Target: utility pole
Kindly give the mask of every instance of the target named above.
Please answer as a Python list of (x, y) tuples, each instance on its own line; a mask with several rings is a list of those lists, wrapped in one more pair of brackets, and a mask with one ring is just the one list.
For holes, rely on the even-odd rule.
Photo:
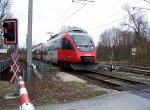
[(27, 80), (29, 83), (31, 79), (32, 69), (32, 16), (33, 4), (33, 0), (29, 0), (28, 11), (28, 25), (27, 40)]

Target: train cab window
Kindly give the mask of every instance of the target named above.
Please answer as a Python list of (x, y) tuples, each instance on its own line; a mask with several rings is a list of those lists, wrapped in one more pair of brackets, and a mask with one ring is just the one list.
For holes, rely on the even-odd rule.
[(70, 34), (71, 37), (76, 45), (78, 50), (81, 51), (86, 52), (90, 52), (94, 50), (94, 45), (92, 44), (94, 44), (89, 35), (85, 34), (80, 34), (82, 33), (78, 34), (80, 33), (76, 34), (72, 33), (74, 34)]
[(62, 41), (62, 49), (73, 50), (74, 50), (72, 44), (68, 41), (70, 40), (64, 39)]

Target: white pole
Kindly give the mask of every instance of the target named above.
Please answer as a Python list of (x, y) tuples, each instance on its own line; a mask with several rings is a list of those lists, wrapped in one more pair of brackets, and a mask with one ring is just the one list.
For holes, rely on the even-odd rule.
[(33, 6), (32, 8), (33, 4), (33, 0), (29, 0), (28, 13), (28, 25), (27, 40), (27, 78), (28, 82), (30, 82), (32, 69), (32, 14)]

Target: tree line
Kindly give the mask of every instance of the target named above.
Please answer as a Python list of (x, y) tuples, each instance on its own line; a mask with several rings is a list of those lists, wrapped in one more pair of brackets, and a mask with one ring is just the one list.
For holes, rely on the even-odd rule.
[[(124, 9), (128, 14), (129, 15), (123, 18), (125, 18), (123, 23), (118, 27), (113, 27), (110, 29), (106, 30), (101, 34), (99, 38), (99, 42), (97, 48), (97, 60), (100, 61), (111, 61), (109, 60), (118, 61), (127, 61), (132, 63), (136, 63), (139, 65), (143, 65), (145, 61), (145, 63), (149, 63), (150, 66), (150, 29), (146, 12), (140, 9), (136, 10), (127, 5), (124, 8)], [(133, 62), (130, 61), (135, 61)]]

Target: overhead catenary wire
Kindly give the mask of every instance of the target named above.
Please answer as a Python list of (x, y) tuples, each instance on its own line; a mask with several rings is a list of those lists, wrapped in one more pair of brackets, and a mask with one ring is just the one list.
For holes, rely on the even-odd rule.
[(91, 31), (102, 27), (107, 25), (120, 21), (125, 19), (119, 19), (114, 21), (101, 25), (96, 27), (88, 30), (89, 31)]
[[(60, 21), (71, 9), (76, 5), (72, 4), (73, 5), (69, 6), (70, 7), (66, 10), (65, 11), (58, 19), (56, 22), (56, 23)], [(50, 27), (52, 27), (56, 26), (54, 25), (52, 26)]]
[(83, 24), (92, 19), (98, 15), (100, 14), (98, 13), (103, 13), (107, 10), (121, 2), (123, 0), (120, 0), (111, 5), (107, 8), (106, 8), (99, 12), (94, 14), (94, 15), (81, 22), (78, 24), (76, 25), (80, 25)]
[(135, 5), (144, 0), (140, 0), (133, 5)]
[[(99, 28), (112, 24), (123, 20), (126, 18), (120, 18), (122, 19), (118, 19), (114, 21), (101, 25), (90, 29), (88, 29), (88, 31), (92, 31)], [(130, 15), (126, 15), (126, 17), (128, 16)]]
[[(55, 30), (56, 29), (66, 21), (71, 17), (74, 15), (84, 7), (88, 4), (87, 3), (89, 3), (88, 1), (86, 4), (85, 4), (73, 13), (65, 19), (59, 24), (54, 28), (51, 30)], [(123, 0), (119, 0), (119, 1), (113, 4), (108, 8), (106, 9), (108, 9), (122, 1)], [(64, 13), (59, 19), (59, 20), (63, 18), (62, 17), (66, 16), (65, 15)], [(141, 0), (137, 2), (134, 4), (140, 3), (138, 2), (143, 1)], [(90, 17), (90, 18), (94, 18), (92, 17), (94, 16)], [(111, 15), (114, 16), (116, 15)], [(67, 12), (66, 10), (65, 12)], [(106, 19), (108, 19), (107, 17)], [(103, 12), (104, 12), (104, 11), (103, 10)], [(109, 17), (110, 19), (110, 16)], [(88, 17), (88, 19), (89, 19), (89, 18)], [(86, 20), (85, 21), (86, 23)], [(81, 24), (81, 23), (80, 22), (80, 24)], [(93, 24), (92, 25), (93, 27)], [(91, 26), (90, 25), (90, 27), (91, 27)]]
[[(121, 19), (120, 19), (113, 21), (109, 23), (107, 23), (103, 25), (98, 26), (90, 29), (88, 30), (90, 31), (94, 30), (107, 25), (114, 23), (121, 20)], [(93, 24), (88, 26), (88, 28), (93, 26), (97, 24), (97, 23), (101, 21), (101, 22), (112, 17), (113, 16), (115, 16), (115, 14), (114, 14), (110, 16), (97, 22)], [(143, 0), (140, 0), (137, 2), (133, 4), (135, 5)], [(118, 13), (122, 12), (121, 10), (120, 12), (116, 12)], [(117, 14), (116, 13), (116, 15), (117, 15)], [(122, 20), (123, 20), (124, 19), (122, 19)]]
[(65, 19), (58, 25), (51, 31), (54, 31), (56, 29), (66, 21), (71, 17), (74, 15), (84, 7), (90, 2), (87, 3), (82, 6), (77, 10)]
[[(99, 21), (93, 24), (88, 26), (89, 27), (93, 26), (98, 23), (98, 22), (103, 21), (112, 17), (113, 16), (115, 16), (115, 14), (114, 14), (110, 16), (109, 17)], [(143, 0), (140, 0), (137, 2), (133, 4), (135, 5)], [(121, 0), (117, 2), (111, 6), (111, 7), (120, 2)], [(87, 20), (84, 20), (84, 23), (90, 20), (92, 19), (89, 19), (89, 20), (85, 21)], [(116, 13), (117, 16), (117, 13), (120, 13), (124, 10), (121, 11)], [(80, 23), (80, 25), (83, 24), (83, 23)], [(103, 14), (104, 11), (106, 10), (102, 11)], [(91, 16), (91, 18), (92, 18), (92, 17)]]
[(118, 15), (116, 14), (123, 12), (121, 11), (123, 10), (119, 11), (118, 12), (107, 17), (94, 23), (91, 25), (87, 26), (87, 28), (89, 28), (99, 23), (100, 22), (104, 21), (112, 17)]

